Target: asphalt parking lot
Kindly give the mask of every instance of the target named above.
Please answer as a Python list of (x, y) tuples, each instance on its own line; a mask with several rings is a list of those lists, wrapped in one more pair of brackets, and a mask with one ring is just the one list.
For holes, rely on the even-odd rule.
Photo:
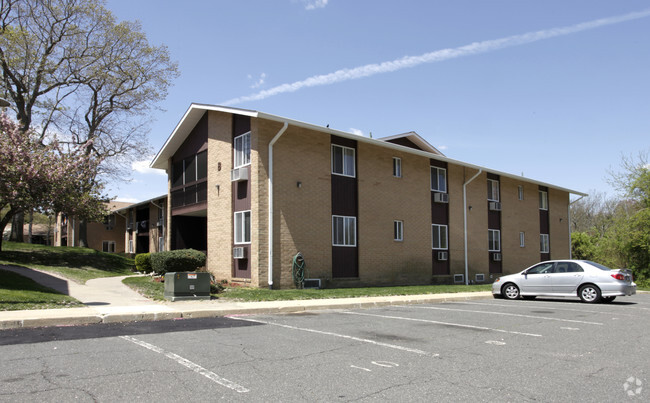
[(0, 332), (0, 396), (0, 401), (134, 401), (176, 401), (184, 399), (243, 401), (589, 401), (648, 401), (650, 390), (650, 294), (640, 294), (605, 304), (587, 305), (574, 300), (487, 300), (353, 310), (321, 311), (282, 315), (262, 315), (110, 326), (102, 325), (68, 328), (24, 329)]

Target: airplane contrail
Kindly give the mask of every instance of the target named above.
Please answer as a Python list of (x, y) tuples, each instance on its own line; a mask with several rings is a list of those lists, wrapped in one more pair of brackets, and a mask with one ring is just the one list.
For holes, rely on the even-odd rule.
[(261, 100), (280, 94), (294, 92), (304, 88), (327, 85), (400, 70), (417, 66), (422, 64), (440, 62), (460, 57), (474, 55), (531, 43), (542, 40), (572, 34), (605, 26), (617, 24), (650, 16), (650, 9), (599, 19), (568, 26), (530, 32), (497, 39), (471, 43), (460, 47), (443, 49), (416, 56), (406, 56), (395, 60), (338, 70), (332, 73), (312, 76), (303, 80), (284, 84), (246, 96), (234, 98), (222, 103), (222, 105), (232, 105), (250, 101)]

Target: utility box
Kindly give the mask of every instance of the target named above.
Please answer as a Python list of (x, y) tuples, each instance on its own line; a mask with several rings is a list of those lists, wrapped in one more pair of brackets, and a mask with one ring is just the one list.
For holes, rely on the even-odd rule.
[(204, 272), (171, 272), (165, 274), (164, 298), (171, 301), (194, 300), (210, 300), (210, 273)]

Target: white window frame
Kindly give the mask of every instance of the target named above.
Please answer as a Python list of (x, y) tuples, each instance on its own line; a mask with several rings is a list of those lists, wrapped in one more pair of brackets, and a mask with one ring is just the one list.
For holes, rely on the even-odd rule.
[(397, 157), (393, 157), (393, 176), (397, 178), (401, 178), (402, 176), (402, 171), (401, 158)]
[(346, 216), (332, 215), (332, 246), (349, 247), (356, 247), (357, 241), (357, 227), (356, 229), (357, 219), (355, 216)]
[(403, 221), (399, 220), (395, 220), (394, 223), (394, 241), (397, 241), (402, 242), (403, 240)]
[(524, 187), (521, 185), (519, 185), (518, 188), (518, 200), (524, 200)]
[(134, 242), (133, 240), (129, 240), (128, 242), (128, 246), (129, 252), (127, 252), (131, 254), (134, 253)]
[(550, 243), (549, 234), (540, 234), (540, 253), (550, 253)]
[(234, 138), (233, 142), (234, 154), (234, 168), (237, 168), (245, 166), (250, 165), (251, 149), (251, 131), (248, 132)]
[(158, 239), (158, 251), (161, 252), (165, 250), (165, 240), (164, 236), (160, 236)]
[[(234, 232), (233, 232), (235, 244), (251, 244), (251, 210), (246, 210), (244, 211), (239, 211), (234, 213)], [(248, 215), (248, 221), (245, 219)]]
[[(432, 224), (432, 250), (448, 250), (448, 225)], [(436, 245), (435, 241), (436, 237), (433, 235), (437, 233), (438, 241)]]
[(546, 191), (539, 190), (539, 209), (542, 210), (548, 210), (548, 192)]
[[(356, 177), (356, 150), (353, 148), (343, 146), (335, 144), (331, 144), (331, 174), (349, 177)], [(335, 162), (335, 149), (340, 149), (341, 154), (342, 158), (342, 163), (341, 172), (336, 171)], [(351, 165), (349, 160), (351, 157)]]
[(491, 252), (500, 252), (501, 250), (500, 233), (502, 231), (493, 229), (488, 229), (488, 251)]
[[(430, 179), (431, 185), (431, 191), (434, 191), (443, 193), (447, 193), (447, 169), (433, 166), (431, 166), (431, 175)], [(435, 183), (433, 182), (435, 177)], [(440, 183), (442, 178), (442, 184)]]
[(116, 249), (116, 242), (114, 241), (102, 241), (102, 251), (108, 253), (115, 253)]
[(493, 201), (498, 202), (500, 201), (500, 197), (499, 182), (498, 180), (489, 179), (487, 180), (488, 186), (488, 201)]
[(520, 247), (525, 247), (525, 232), (521, 232), (519, 233)]

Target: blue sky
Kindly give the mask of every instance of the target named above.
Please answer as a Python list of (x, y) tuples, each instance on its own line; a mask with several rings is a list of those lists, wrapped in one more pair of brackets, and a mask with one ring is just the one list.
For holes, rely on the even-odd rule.
[[(273, 0), (227, 1), (109, 0), (106, 4), (119, 20), (139, 20), (152, 44), (165, 44), (182, 71), (161, 107), (166, 111), (155, 114), (149, 137), (154, 151), (158, 151), (192, 102), (242, 107), (312, 123), (376, 138), (414, 130), (448, 157), (581, 191), (614, 192), (606, 181), (608, 170), (617, 169), (621, 156), (650, 150), (650, 5), (647, 1), (515, 0), (473, 1)], [(134, 180), (127, 184), (110, 184), (109, 194), (121, 200), (141, 201), (166, 193), (166, 176), (146, 169), (152, 156), (134, 164)]]

